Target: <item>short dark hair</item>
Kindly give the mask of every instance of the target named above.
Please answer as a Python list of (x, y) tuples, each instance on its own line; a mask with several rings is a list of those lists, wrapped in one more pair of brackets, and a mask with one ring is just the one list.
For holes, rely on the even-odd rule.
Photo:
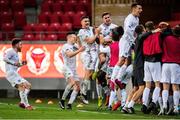
[(180, 37), (180, 24), (178, 24), (172, 29), (173, 35), (174, 35), (178, 37)]
[(74, 34), (76, 35), (76, 32), (72, 31), (70, 31), (66, 33), (66, 36)]
[(115, 41), (119, 41), (120, 37), (124, 34), (124, 30), (122, 26), (119, 26), (113, 29), (112, 30), (112, 39)]
[(142, 33), (144, 30), (144, 26), (143, 25), (140, 25), (136, 26), (135, 31), (137, 35), (138, 33), (138, 35)]
[(82, 16), (80, 20), (83, 21), (81, 20), (88, 18), (86, 19), (90, 19), (89, 16)]
[(22, 38), (13, 38), (12, 41), (12, 46), (14, 46), (23, 40), (20, 39)]
[(136, 6), (141, 4), (137, 3), (132, 3), (131, 8), (132, 9), (136, 7), (138, 7)]
[(149, 30), (150, 30), (150, 31), (155, 29), (155, 27), (153, 21), (148, 21), (145, 23), (145, 27)]
[(102, 15), (102, 18), (107, 15), (112, 15), (108, 12), (104, 12)]

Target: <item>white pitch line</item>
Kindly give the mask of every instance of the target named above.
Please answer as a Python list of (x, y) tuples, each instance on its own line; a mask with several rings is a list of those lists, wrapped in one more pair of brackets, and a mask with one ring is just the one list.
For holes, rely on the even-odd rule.
[(110, 114), (110, 113), (98, 112), (93, 111), (81, 110), (76, 110), (80, 112), (85, 112), (98, 114)]

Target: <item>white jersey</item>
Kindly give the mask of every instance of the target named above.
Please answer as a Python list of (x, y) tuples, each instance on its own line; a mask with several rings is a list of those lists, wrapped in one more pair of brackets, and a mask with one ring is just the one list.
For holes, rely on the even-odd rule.
[(93, 37), (94, 36), (93, 27), (90, 27), (86, 29), (80, 29), (78, 35), (77, 35), (80, 39), (80, 41), (83, 47), (84, 46), (85, 47), (85, 51), (83, 52), (97, 51), (97, 43), (95, 42), (91, 44), (88, 43), (84, 40), (89, 37)]
[(105, 37), (109, 36), (113, 28), (114, 29), (115, 27), (119, 27), (115, 24), (111, 23), (110, 25), (105, 25), (107, 24), (102, 23), (99, 27), (101, 31), (101, 35), (102, 33), (103, 37)]
[(140, 25), (139, 24), (139, 18), (134, 16), (135, 15), (130, 14), (125, 18), (124, 25), (124, 33), (122, 37), (123, 40), (126, 40), (132, 43), (134, 43), (135, 39), (134, 33), (135, 31), (136, 26)]
[(76, 70), (76, 56), (70, 57), (72, 58), (68, 57), (65, 53), (68, 51), (71, 51), (72, 52), (78, 49), (77, 48), (75, 45), (74, 45), (66, 43), (66, 44), (63, 45), (61, 53), (62, 53), (62, 55), (64, 63), (64, 67), (67, 67), (72, 70)]
[(12, 48), (10, 48), (5, 52), (4, 59), (3, 59), (5, 63), (5, 68), (6, 72), (13, 71), (17, 71), (18, 67), (14, 65), (14, 64), (19, 62), (19, 58), (18, 53)]

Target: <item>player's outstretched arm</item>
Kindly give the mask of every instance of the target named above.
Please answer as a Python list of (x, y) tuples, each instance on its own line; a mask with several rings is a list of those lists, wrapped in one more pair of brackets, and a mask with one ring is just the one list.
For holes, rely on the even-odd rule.
[(85, 50), (85, 49), (82, 45), (78, 50), (74, 51), (67, 51), (65, 54), (69, 57), (71, 58), (72, 57)]

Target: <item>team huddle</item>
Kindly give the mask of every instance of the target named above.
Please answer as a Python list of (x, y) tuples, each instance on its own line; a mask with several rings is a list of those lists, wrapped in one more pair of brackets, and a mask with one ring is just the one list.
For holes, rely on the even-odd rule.
[[(159, 23), (157, 29), (152, 21), (145, 22), (145, 26), (139, 24), (139, 17), (142, 10), (142, 6), (135, 3), (131, 5), (131, 13), (125, 18), (124, 27), (113, 24), (111, 18), (111, 14), (106, 12), (102, 14), (103, 23), (95, 28), (90, 26), (90, 20), (88, 16), (81, 17), (81, 23), (82, 27), (77, 34), (74, 32), (67, 32), (67, 42), (63, 45), (61, 53), (64, 61), (63, 71), (64, 77), (67, 81), (67, 85), (59, 103), (59, 106), (63, 109), (72, 109), (72, 105), (78, 95), (83, 104), (89, 104), (87, 93), (90, 89), (90, 80), (96, 80), (96, 87), (98, 98), (98, 107), (101, 108), (103, 104), (103, 99), (105, 99), (105, 104), (108, 110), (116, 111), (119, 107), (122, 113), (135, 113), (134, 104), (140, 100), (142, 100), (142, 106), (141, 110), (145, 115), (150, 113), (162, 115), (179, 114), (180, 89), (179, 91), (180, 80), (180, 25), (171, 28), (169, 24), (165, 22)], [(18, 67), (26, 64), (26, 62), (19, 63), (19, 60), (17, 52), (21, 52), (21, 40), (15, 38), (12, 42), (13, 48), (6, 53), (4, 59), (6, 63), (6, 72), (7, 80), (15, 87), (19, 90), (21, 101), (18, 106), (32, 110), (32, 106), (29, 105), (27, 97), (31, 86), (29, 82), (19, 76), (17, 72)], [(76, 55), (80, 53), (85, 72), (82, 81), (78, 76), (76, 68)], [(126, 92), (126, 86), (131, 79), (133, 86), (128, 95)], [(66, 107), (65, 103), (66, 99), (72, 89), (73, 89)], [(132, 52), (135, 54), (133, 58)]]

